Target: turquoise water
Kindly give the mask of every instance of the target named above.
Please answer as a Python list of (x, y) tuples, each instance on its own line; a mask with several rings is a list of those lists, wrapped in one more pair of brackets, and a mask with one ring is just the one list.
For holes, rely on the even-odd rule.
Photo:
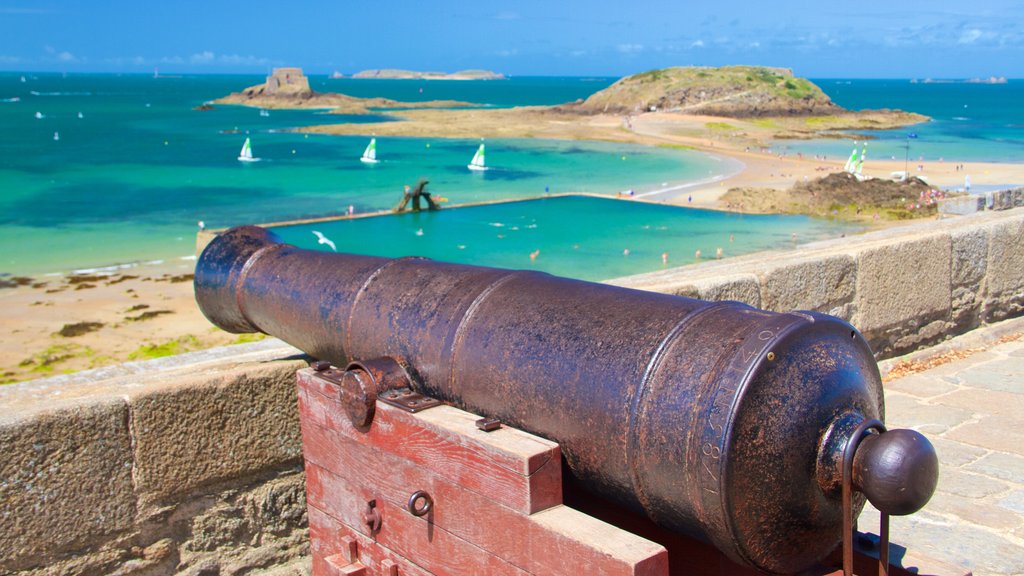
[[(209, 228), (343, 213), (351, 204), (358, 213), (389, 208), (401, 198), (403, 186), (428, 177), (431, 191), (454, 204), (580, 190), (610, 194), (630, 188), (640, 191), (670, 182), (692, 181), (720, 175), (727, 167), (699, 153), (639, 146), (557, 141), (497, 140), (487, 141), (490, 170), (481, 174), (465, 169), (479, 142), (472, 140), (378, 138), (379, 165), (367, 166), (358, 161), (367, 138), (299, 134), (282, 130), (297, 126), (337, 122), (368, 122), (388, 117), (326, 116), (316, 111), (273, 111), (265, 118), (252, 108), (220, 105), (209, 111), (192, 110), (197, 104), (263, 81), (255, 76), (197, 76), (155, 79), (147, 76), (82, 75), (39, 75), (1, 74), (0, 99), (21, 98), (0, 107), (0, 225), (0, 273), (47, 273), (133, 261), (181, 257), (193, 253), (195, 224), (202, 219)], [(527, 103), (549, 104), (586, 95), (608, 83), (583, 79), (518, 79), (505, 82), (432, 82), (423, 96), (509, 104), (519, 99)], [(252, 138), (254, 153), (262, 161), (245, 165), (235, 159), (246, 135)], [(385, 96), (404, 97), (415, 88), (398, 81)], [(333, 82), (321, 77), (312, 83)]]
[[(211, 228), (342, 213), (351, 205), (358, 213), (389, 208), (400, 199), (402, 187), (427, 177), (432, 192), (454, 204), (578, 191), (612, 194), (629, 188), (641, 192), (664, 186), (713, 178), (735, 170), (735, 165), (696, 152), (615, 144), (525, 140), (487, 140), (490, 171), (480, 174), (464, 168), (480, 141), (406, 138), (378, 138), (379, 165), (367, 166), (358, 161), (367, 138), (296, 134), (289, 128), (335, 122), (393, 121), (386, 113), (369, 116), (326, 116), (320, 111), (273, 111), (265, 118), (252, 108), (220, 105), (209, 111), (192, 110), (200, 103), (263, 81), (262, 76), (191, 76), (155, 79), (147, 76), (27, 74), (0, 73), (0, 216), (0, 273), (30, 274), (68, 271), (128, 262), (181, 258), (192, 254), (197, 221)], [(1003, 86), (953, 85), (915, 85), (905, 82), (853, 81), (849, 84), (821, 81), (824, 88), (842, 105), (854, 108), (892, 106), (935, 115), (937, 121), (914, 129), (920, 136), (913, 146), (932, 146), (950, 162), (958, 152), (1014, 161), (1024, 159), (1020, 150), (1021, 96), (1018, 82)], [(332, 79), (314, 76), (313, 88), (406, 100), (453, 99), (494, 106), (557, 104), (585, 97), (613, 82), (611, 78), (515, 78), (505, 81), (436, 82)], [(901, 154), (902, 132), (880, 135), (870, 154)], [(595, 235), (616, 236), (581, 212), (561, 216)], [(260, 162), (245, 165), (235, 159), (247, 135)], [(849, 154), (847, 142), (784, 145), (835, 148), (835, 154)], [(954, 105), (967, 101), (979, 113), (960, 116)], [(653, 248), (656, 268), (665, 249)], [(767, 221), (749, 219), (746, 225), (768, 226)], [(671, 249), (671, 253), (693, 253), (689, 248)], [(588, 260), (587, 267), (611, 265)]]
[[(310, 249), (331, 250), (317, 241), (314, 229), (335, 243), (337, 251), (389, 257), (423, 256), (443, 261), (518, 269), (531, 269), (589, 280), (602, 280), (696, 262), (695, 250), (700, 250), (704, 259), (714, 258), (721, 247), (724, 258), (766, 249), (791, 248), (797, 244), (857, 231), (856, 227), (800, 216), (747, 215), (587, 196), (566, 196), (491, 205), (277, 227), (273, 230), (288, 243)], [(667, 264), (661, 261), (667, 252)]]
[[(932, 117), (932, 121), (897, 130), (860, 132), (873, 138), (869, 144), (868, 157), (904, 160), (907, 156), (908, 133), (916, 134), (918, 138), (910, 139), (909, 158), (911, 162), (932, 162), (941, 159), (947, 162), (1024, 162), (1024, 80), (1011, 80), (1005, 84), (930, 83), (912, 83), (908, 80), (846, 80), (827, 79), (814, 81), (838, 104), (849, 109), (872, 109), (891, 108), (915, 112)], [(777, 142), (776, 148), (807, 154), (822, 154), (846, 158), (852, 149), (852, 136), (850, 140), (822, 140), (803, 142)]]

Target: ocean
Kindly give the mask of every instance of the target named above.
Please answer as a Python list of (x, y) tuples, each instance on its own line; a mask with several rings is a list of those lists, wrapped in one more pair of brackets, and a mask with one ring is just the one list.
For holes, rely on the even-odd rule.
[[(618, 144), (539, 140), (487, 140), (489, 171), (475, 174), (465, 168), (480, 141), (427, 138), (378, 138), (377, 149), (381, 164), (369, 166), (358, 161), (367, 138), (297, 134), (288, 128), (326, 123), (389, 120), (386, 112), (372, 116), (326, 116), (320, 111), (273, 111), (262, 117), (255, 108), (216, 106), (207, 112), (193, 109), (205, 102), (263, 81), (263, 76), (207, 75), (155, 78), (144, 75), (77, 75), (0, 73), (0, 189), (0, 274), (62, 273), (117, 264), (175, 259), (193, 255), (197, 221), (210, 228), (344, 213), (350, 206), (358, 213), (386, 209), (400, 201), (403, 186), (428, 178), (429, 190), (455, 204), (580, 191), (611, 195), (629, 189), (641, 192), (668, 185), (718, 178), (738, 168), (723, 159), (692, 151)], [(582, 98), (613, 83), (614, 78), (515, 78), (505, 81), (440, 82), (333, 79), (312, 76), (313, 89), (410, 101), (448, 98), (493, 106), (556, 104)], [(1003, 124), (1013, 124), (998, 113), (968, 122), (951, 117), (934, 122), (935, 135), (956, 125), (964, 130), (951, 136), (965, 151), (991, 145), (1007, 161), (1021, 158), (1019, 136)], [(899, 84), (877, 86), (868, 81), (834, 84), (822, 84), (843, 106), (870, 107), (887, 92), (916, 94), (923, 85)], [(976, 96), (1020, 89), (1014, 83), (1000, 86), (952, 85)], [(816, 226), (813, 235), (795, 221), (785, 224), (805, 240), (837, 233), (840, 229)], [(244, 138), (251, 138), (257, 162), (246, 164), (236, 160)], [(894, 97), (885, 105), (929, 113), (926, 107)], [(606, 222), (583, 219), (583, 228), (600, 235)], [(1021, 97), (1000, 98), (1004, 110), (1020, 110)], [(931, 142), (932, 133), (917, 126), (921, 146)], [(600, 255), (577, 266), (604, 266), (605, 255)], [(722, 218), (724, 228), (732, 216), (714, 212), (699, 218)], [(561, 215), (573, 219), (597, 217), (589, 213)]]
[[(1014, 163), (1024, 162), (1024, 80), (1012, 80), (1004, 84), (944, 83), (914, 83), (906, 79), (870, 80), (821, 79), (815, 81), (838, 105), (854, 110), (891, 108), (915, 112), (931, 117), (931, 121), (895, 130), (859, 132), (870, 137), (868, 148), (868, 162), (872, 158), (908, 160), (912, 163), (943, 161), (948, 162), (981, 162)], [(824, 154), (845, 158), (851, 153), (853, 140), (853, 136), (847, 140), (819, 140), (800, 142), (789, 141), (776, 143), (776, 147), (782, 150), (807, 154)]]

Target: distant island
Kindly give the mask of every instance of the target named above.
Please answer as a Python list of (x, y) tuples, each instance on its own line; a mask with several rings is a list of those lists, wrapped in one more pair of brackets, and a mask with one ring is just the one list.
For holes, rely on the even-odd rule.
[(409, 79), (432, 80), (502, 80), (506, 78), (503, 74), (485, 70), (465, 70), (452, 73), (411, 71), (398, 69), (370, 69), (353, 74), (350, 78), (357, 79)]
[[(472, 103), (447, 100), (441, 100), (422, 102), (401, 102), (384, 98), (359, 98), (339, 93), (322, 93), (313, 91), (302, 69), (297, 67), (274, 68), (271, 75), (266, 77), (265, 83), (252, 86), (213, 101), (214, 104), (233, 104), (268, 109), (308, 109), (313, 108), (330, 109), (332, 113), (345, 114), (369, 114), (371, 109), (392, 108), (431, 108), (474, 107)], [(203, 109), (209, 109), (209, 105), (204, 105)]]
[(927, 78), (922, 80), (912, 79), (910, 83), (939, 84), (1007, 84), (1008, 82), (1007, 78), (1003, 77), (997, 77), (993, 76), (986, 78), (954, 79), (937, 79)]

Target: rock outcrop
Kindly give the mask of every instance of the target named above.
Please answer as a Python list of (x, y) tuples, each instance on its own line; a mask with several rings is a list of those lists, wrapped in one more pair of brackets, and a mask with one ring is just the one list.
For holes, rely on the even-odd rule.
[(623, 78), (580, 103), (565, 106), (586, 113), (607, 113), (628, 114), (660, 110), (677, 111), (686, 113), (740, 118), (759, 117), (813, 116), (843, 113), (844, 109), (833, 103), (818, 86), (803, 78), (795, 77), (789, 69), (748, 66), (729, 66), (718, 68), (692, 67), (677, 67), (651, 71)]

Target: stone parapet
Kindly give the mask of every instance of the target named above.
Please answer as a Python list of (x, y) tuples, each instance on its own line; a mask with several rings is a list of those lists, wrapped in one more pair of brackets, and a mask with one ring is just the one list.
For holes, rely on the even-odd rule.
[(713, 300), (734, 299), (773, 311), (816, 310), (847, 319), (865, 335), (879, 358), (887, 358), (930, 345), (990, 322), (1024, 314), (1024, 210), (1014, 209), (906, 225), (862, 235), (813, 243), (787, 251), (765, 252), (611, 280), (610, 284)]
[(284, 562), (304, 555), (308, 546), (294, 372), (306, 364), (297, 351), (274, 340), (141, 363), (119, 370), (102, 370), (0, 387), (0, 442), (6, 453), (0, 464), (0, 573), (87, 574), (110, 573), (218, 573)]

